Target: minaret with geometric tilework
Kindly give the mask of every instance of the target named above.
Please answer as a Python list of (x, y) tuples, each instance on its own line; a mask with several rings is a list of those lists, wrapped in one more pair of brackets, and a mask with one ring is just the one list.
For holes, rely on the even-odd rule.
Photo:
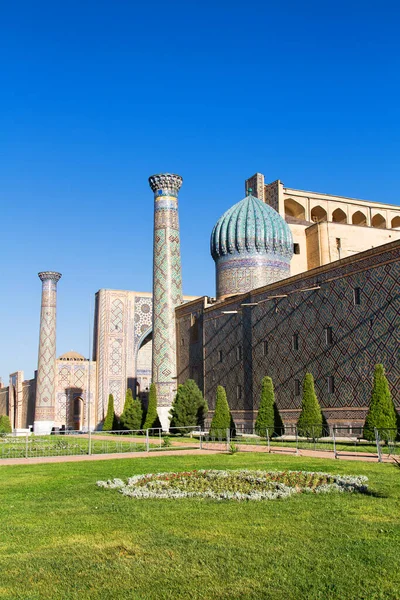
[(149, 183), (154, 195), (154, 235), (153, 258), (153, 330), (152, 353), (152, 380), (156, 386), (159, 418), (164, 429), (169, 429), (169, 411), (173, 401), (177, 384), (175, 313), (175, 308), (182, 303), (182, 286), (178, 205), (178, 195), (183, 179), (178, 175), (166, 173), (154, 175), (149, 178)]
[(42, 282), (42, 293), (40, 327), (37, 380), (35, 409), (34, 432), (47, 434), (50, 433), (55, 421), (55, 370), (56, 366), (55, 362), (56, 358), (56, 313), (57, 283), (61, 277), (61, 273), (50, 271), (45, 272), (40, 272), (38, 275)]

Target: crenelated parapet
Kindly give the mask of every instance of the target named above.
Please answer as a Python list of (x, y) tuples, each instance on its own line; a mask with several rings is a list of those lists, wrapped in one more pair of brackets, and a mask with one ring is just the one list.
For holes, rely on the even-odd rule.
[(170, 196), (177, 197), (183, 182), (183, 180), (181, 176), (175, 174), (165, 173), (160, 174), (156, 174), (149, 177), (149, 182), (150, 186), (156, 197), (163, 196)]

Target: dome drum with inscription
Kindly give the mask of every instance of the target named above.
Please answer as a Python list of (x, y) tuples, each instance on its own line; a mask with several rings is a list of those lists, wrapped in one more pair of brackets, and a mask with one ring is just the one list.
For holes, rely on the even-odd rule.
[(244, 293), (290, 276), (290, 261), (293, 255), (293, 241), (290, 229), (284, 219), (271, 207), (253, 196), (249, 195), (226, 211), (214, 226), (211, 236), (211, 254), (216, 264), (217, 299), (222, 299), (230, 295)]

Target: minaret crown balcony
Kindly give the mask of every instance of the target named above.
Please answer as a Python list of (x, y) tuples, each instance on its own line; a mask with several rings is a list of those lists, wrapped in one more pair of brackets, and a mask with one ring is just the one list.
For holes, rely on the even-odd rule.
[(178, 194), (183, 182), (183, 178), (179, 175), (168, 173), (159, 173), (161, 174), (156, 174), (149, 177), (149, 184), (156, 197), (157, 196), (169, 195), (177, 197)]

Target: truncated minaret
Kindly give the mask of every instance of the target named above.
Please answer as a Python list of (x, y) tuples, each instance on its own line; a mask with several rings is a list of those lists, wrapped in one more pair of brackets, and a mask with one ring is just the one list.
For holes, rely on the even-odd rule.
[(166, 173), (154, 175), (149, 178), (149, 184), (154, 193), (154, 235), (153, 258), (153, 313), (152, 380), (156, 385), (159, 417), (164, 430), (169, 428), (169, 412), (174, 396), (176, 388), (176, 349), (175, 308), (182, 303), (182, 286), (178, 208), (178, 195), (182, 182), (182, 176)]
[(46, 272), (40, 272), (38, 275), (42, 282), (42, 293), (38, 365), (34, 427), (35, 433), (49, 433), (54, 425), (55, 415), (55, 371), (56, 349), (56, 313), (57, 283), (61, 277), (61, 273), (48, 271)]

